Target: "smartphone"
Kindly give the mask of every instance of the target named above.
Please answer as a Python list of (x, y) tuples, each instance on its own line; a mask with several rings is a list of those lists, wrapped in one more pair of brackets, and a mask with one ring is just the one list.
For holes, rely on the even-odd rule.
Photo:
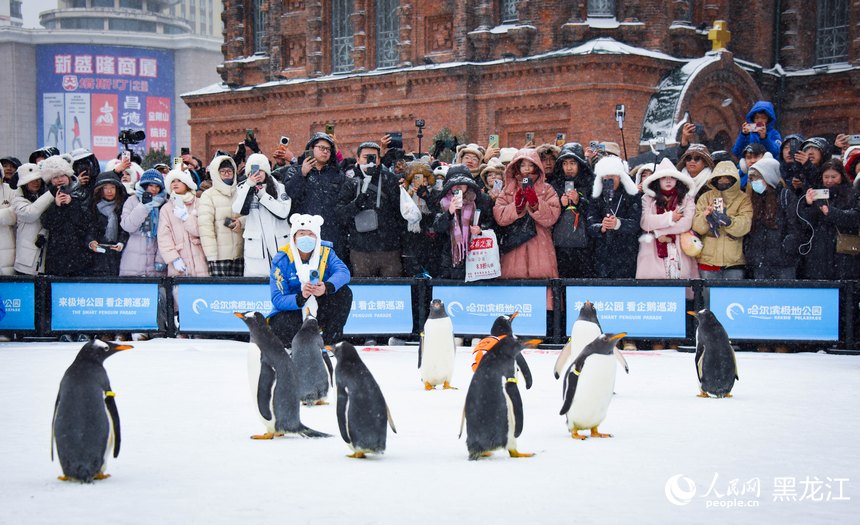
[(184, 156), (185, 155), (190, 155), (190, 148), (188, 147), (182, 147), (180, 151), (180, 154)]
[(590, 141), (589, 144), (589, 148), (593, 151), (591, 152), (597, 153), (598, 150), (599, 152), (599, 145), (600, 145), (598, 141)]
[(436, 180), (434, 186), (434, 190), (439, 191), (441, 191), (443, 187), (443, 180), (440, 178)]
[(723, 212), (723, 198), (721, 197), (717, 197), (715, 198), (714, 199), (714, 210), (719, 212)]
[(376, 164), (376, 155), (374, 154), (368, 154), (367, 157), (367, 164)]
[(704, 125), (702, 124), (695, 124), (694, 133), (700, 137), (701, 138), (704, 134)]
[(124, 150), (121, 155), (121, 159), (123, 162), (130, 161), (131, 159), (131, 152), (127, 150)]
[[(173, 170), (181, 171), (182, 167), (183, 161), (181, 157), (174, 157), (173, 160)], [(188, 148), (183, 148), (186, 149)]]
[(829, 200), (829, 189), (813, 189), (813, 200)]
[(565, 193), (571, 193), (576, 191), (575, 186), (575, 182), (573, 181), (565, 181), (564, 190)]
[(230, 228), (232, 225), (233, 219), (229, 217), (226, 217), (223, 222), (224, 226)]
[(281, 136), (280, 139), (280, 145), (287, 146), (289, 145), (290, 140), (288, 136)]
[(530, 187), (532, 184), (532, 182), (530, 178), (526, 177), (522, 179), (522, 186), (523, 188)]
[(252, 176), (256, 174), (260, 171), (260, 165), (258, 164), (251, 164), (249, 172), (249, 176)]
[(493, 183), (493, 190), (499, 192), (502, 190), (503, 186), (503, 181), (500, 179), (495, 179)]
[(566, 142), (566, 134), (562, 132), (560, 132), (556, 134), (556, 138), (555, 145), (560, 147), (564, 145)]
[(848, 145), (860, 145), (860, 135), (854, 134), (856, 135), (848, 135), (847, 139)]
[(499, 148), (499, 135), (497, 134), (491, 134), (490, 136), (489, 134), (488, 147), (491, 148)]
[(456, 198), (461, 198), (462, 196), (462, 190), (457, 189), (453, 191), (453, 196)]
[(329, 135), (334, 135), (335, 129), (335, 125), (330, 123), (325, 125), (325, 133)]
[(534, 132), (526, 132), (525, 137), (527, 143), (531, 143), (534, 142), (535, 136)]
[(393, 132), (387, 132), (390, 138), (389, 148), (402, 149), (403, 147), (403, 143), (402, 132), (399, 131)]
[(313, 285), (315, 285), (319, 284), (320, 280), (319, 270), (315, 269), (310, 271), (309, 278), (309, 283)]
[(312, 159), (314, 158), (313, 151), (310, 149), (309, 149), (304, 152), (303, 157), (305, 159)]
[(246, 129), (245, 132), (246, 137), (246, 141), (253, 141), (255, 137), (254, 130), (252, 129)]
[(152, 201), (153, 197), (153, 195), (147, 191), (144, 191), (141, 197), (141, 203), (145, 204)]

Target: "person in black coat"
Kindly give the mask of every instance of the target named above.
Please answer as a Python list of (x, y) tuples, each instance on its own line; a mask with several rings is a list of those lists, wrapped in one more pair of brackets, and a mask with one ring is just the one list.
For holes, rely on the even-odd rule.
[(829, 199), (816, 199), (811, 187), (800, 201), (799, 208), (800, 214), (813, 229), (810, 252), (803, 257), (800, 275), (802, 279), (817, 279), (832, 280), (857, 279), (860, 274), (860, 256), (836, 253), (837, 233), (850, 234), (857, 234), (860, 227), (860, 196), (848, 181), (842, 163), (838, 160), (831, 160), (822, 165), (823, 187), (829, 190)]
[(592, 254), (592, 240), (586, 233), (590, 194), (593, 187), (594, 175), (585, 159), (583, 147), (578, 143), (569, 143), (564, 145), (555, 163), (554, 170), (550, 183), (558, 194), (561, 202), (561, 215), (553, 230), (553, 243), (555, 247), (559, 277), (564, 278), (588, 278), (594, 276), (594, 266)]
[(635, 184), (630, 178), (622, 160), (614, 156), (606, 156), (598, 161), (595, 167), (595, 179), (588, 210), (588, 233), (594, 240), (594, 249), (595, 273), (598, 278), (635, 278), (637, 257), (639, 248), (638, 238), (640, 233), (641, 199)]
[(49, 232), (46, 246), (45, 273), (49, 275), (68, 277), (88, 276), (92, 263), (92, 252), (87, 247), (86, 239), (91, 220), (86, 203), (88, 192), (79, 185), (72, 169), (71, 160), (58, 156), (53, 156), (43, 160), (40, 164), (44, 179), (50, 182), (50, 190), (54, 198), (54, 205), (48, 208), (41, 217), (43, 227)]
[(123, 207), (127, 198), (126, 188), (112, 171), (100, 173), (95, 181), (89, 207), (91, 222), (87, 237), (87, 246), (93, 253), (93, 264), (90, 275), (97, 276), (118, 276), (122, 252), (129, 238), (129, 233), (120, 227)]
[(795, 279), (800, 256), (799, 251), (802, 236), (801, 225), (797, 212), (797, 198), (792, 190), (788, 188), (780, 172), (780, 163), (768, 155), (758, 161), (750, 168), (747, 189), (753, 208), (753, 218), (750, 232), (743, 239), (744, 256), (754, 279)]
[[(401, 252), (401, 236), (407, 226), (400, 212), (400, 186), (398, 177), (387, 168), (380, 164), (380, 147), (373, 142), (366, 142), (359, 145), (355, 176), (341, 185), (337, 205), (338, 218), (343, 229), (348, 232), (352, 274), (357, 277), (400, 277), (402, 273)], [(359, 231), (356, 227), (356, 215), (374, 209), (377, 219), (377, 227), (369, 231)]]

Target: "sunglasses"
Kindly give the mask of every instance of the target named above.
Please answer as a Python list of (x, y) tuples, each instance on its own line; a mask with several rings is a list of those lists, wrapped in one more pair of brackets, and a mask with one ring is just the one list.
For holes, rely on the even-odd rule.
[(689, 156), (686, 160), (686, 162), (704, 162), (705, 158), (697, 155), (692, 155), (694, 156)]

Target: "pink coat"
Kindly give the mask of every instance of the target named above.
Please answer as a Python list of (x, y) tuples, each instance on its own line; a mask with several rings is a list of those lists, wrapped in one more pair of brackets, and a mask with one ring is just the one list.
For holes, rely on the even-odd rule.
[[(203, 250), (198, 227), (198, 209), (199, 201), (196, 197), (188, 210), (189, 216), (184, 222), (175, 215), (173, 198), (161, 207), (160, 213), (157, 238), (158, 240), (159, 252), (168, 266), (168, 276), (183, 276), (204, 277), (209, 276), (207, 261)], [(188, 270), (182, 275), (173, 265), (173, 261), (181, 257)]]
[(664, 235), (675, 234), (675, 245), (680, 257), (680, 274), (682, 279), (695, 279), (699, 276), (697, 263), (695, 259), (684, 254), (681, 249), (680, 234), (691, 229), (696, 210), (694, 195), (687, 194), (683, 202), (683, 216), (678, 223), (670, 224), (672, 212), (658, 214), (656, 208), (656, 201), (653, 196), (643, 195), (642, 200), (642, 210), (640, 224), (643, 232), (653, 234), (653, 238), (646, 242), (640, 241), (637, 259), (636, 279), (667, 279), (663, 259), (657, 256), (656, 238)]
[[(505, 170), (503, 190), (496, 200), (493, 210), (494, 218), (499, 226), (508, 226), (527, 213), (534, 219), (536, 227), (536, 236), (524, 244), (501, 256), (502, 278), (558, 278), (558, 272), (555, 252), (551, 232), (561, 213), (559, 198), (553, 187), (546, 182), (541, 160), (535, 149), (522, 149), (517, 152)], [(527, 205), (520, 215), (516, 212), (515, 196), (520, 187), (519, 178), (513, 175), (519, 172), (518, 167), (523, 159), (529, 160), (536, 165), (537, 175), (534, 186), (538, 199), (538, 208), (534, 211), (530, 211)]]

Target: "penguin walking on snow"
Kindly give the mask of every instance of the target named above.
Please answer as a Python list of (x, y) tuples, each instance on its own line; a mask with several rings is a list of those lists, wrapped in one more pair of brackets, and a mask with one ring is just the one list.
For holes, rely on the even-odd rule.
[(698, 312), (688, 312), (688, 314), (694, 316), (698, 323), (696, 331), (696, 349), (695, 360), (697, 375), (700, 386), (698, 397), (706, 398), (712, 396), (719, 398), (732, 397), (731, 393), (735, 380), (739, 380), (735, 353), (724, 328), (714, 314), (709, 309), (704, 309)]
[(460, 437), (465, 424), (467, 435), (466, 442), (470, 461), (491, 455), (492, 451), (504, 447), (511, 457), (532, 457), (533, 453), (522, 453), (517, 450), (516, 438), (522, 434), (524, 419), (522, 399), (518, 390), (515, 363), (516, 357), (524, 347), (512, 336), (500, 336), (495, 345), (489, 348), (472, 378), (467, 394), (461, 421)]
[(424, 384), (426, 390), (433, 390), (436, 385), (442, 384), (444, 389), (455, 389), (450, 385), (453, 374), (456, 349), (452, 321), (445, 311), (443, 300), (433, 299), (430, 305), (430, 311), (421, 336), (418, 357), (418, 366), (421, 380)]
[(337, 417), (340, 432), (343, 439), (353, 451), (351, 458), (364, 458), (367, 453), (385, 453), (387, 432), (386, 424), (391, 426), (392, 432), (397, 432), (389, 409), (377, 382), (361, 359), (354, 346), (347, 342), (341, 342), (335, 346), (334, 353), (336, 361)]
[(257, 378), (251, 378), (258, 411), (267, 430), (265, 434), (252, 436), (252, 439), (271, 439), (282, 436), (286, 433), (298, 434), (304, 437), (330, 437), (330, 435), (310, 429), (300, 422), (300, 405), (297, 372), (295, 365), (281, 342), (268, 325), (264, 316), (258, 312), (234, 312), (234, 316), (241, 318), (249, 328), (252, 344), (258, 346), (260, 353), (259, 374)]
[[(506, 336), (515, 337), (513, 333), (512, 322), (517, 317), (518, 311), (508, 315), (502, 315), (496, 318), (491, 328), (490, 337), (482, 339), (473, 350), (473, 361), (472, 368), (473, 372), (477, 369), (486, 352), (495, 345), (500, 336)], [(521, 352), (516, 357), (516, 363), (525, 381), (526, 389), (530, 389), (532, 385), (532, 377), (529, 366)], [(534, 343), (539, 341), (530, 341), (524, 345), (528, 347), (530, 343)]]
[(96, 339), (86, 343), (80, 350), (62, 378), (55, 404), (52, 425), (52, 461), (55, 447), (63, 473), (59, 480), (74, 480), (86, 483), (110, 477), (105, 471), (108, 456), (118, 457), (121, 442), (120, 421), (113, 391), (103, 364), (107, 358), (119, 351), (131, 349), (131, 345), (121, 345)]
[(332, 375), (332, 365), (319, 330), (319, 325), (316, 318), (309, 315), (304, 321), (300, 329), (293, 338), (291, 346), (291, 356), (297, 372), (299, 396), (302, 403), (306, 405), (321, 405), (328, 404), (326, 400)]
[(572, 326), (570, 339), (558, 356), (554, 369), (554, 375), (557, 380), (567, 367), (569, 361), (577, 358), (583, 348), (593, 341), (603, 333), (597, 317), (597, 313), (593, 303), (587, 300), (580, 310), (578, 318)]
[(616, 358), (623, 363), (625, 372), (629, 372), (626, 362), (616, 346), (616, 341), (624, 337), (627, 333), (615, 334), (603, 334), (589, 344), (582, 350), (568, 369), (565, 377), (563, 395), (564, 401), (559, 415), (566, 415), (568, 428), (572, 438), (582, 440), (588, 437), (580, 435), (577, 431), (590, 429), (592, 437), (607, 438), (613, 435), (600, 433), (598, 427), (605, 419), (613, 394), (617, 365)]

